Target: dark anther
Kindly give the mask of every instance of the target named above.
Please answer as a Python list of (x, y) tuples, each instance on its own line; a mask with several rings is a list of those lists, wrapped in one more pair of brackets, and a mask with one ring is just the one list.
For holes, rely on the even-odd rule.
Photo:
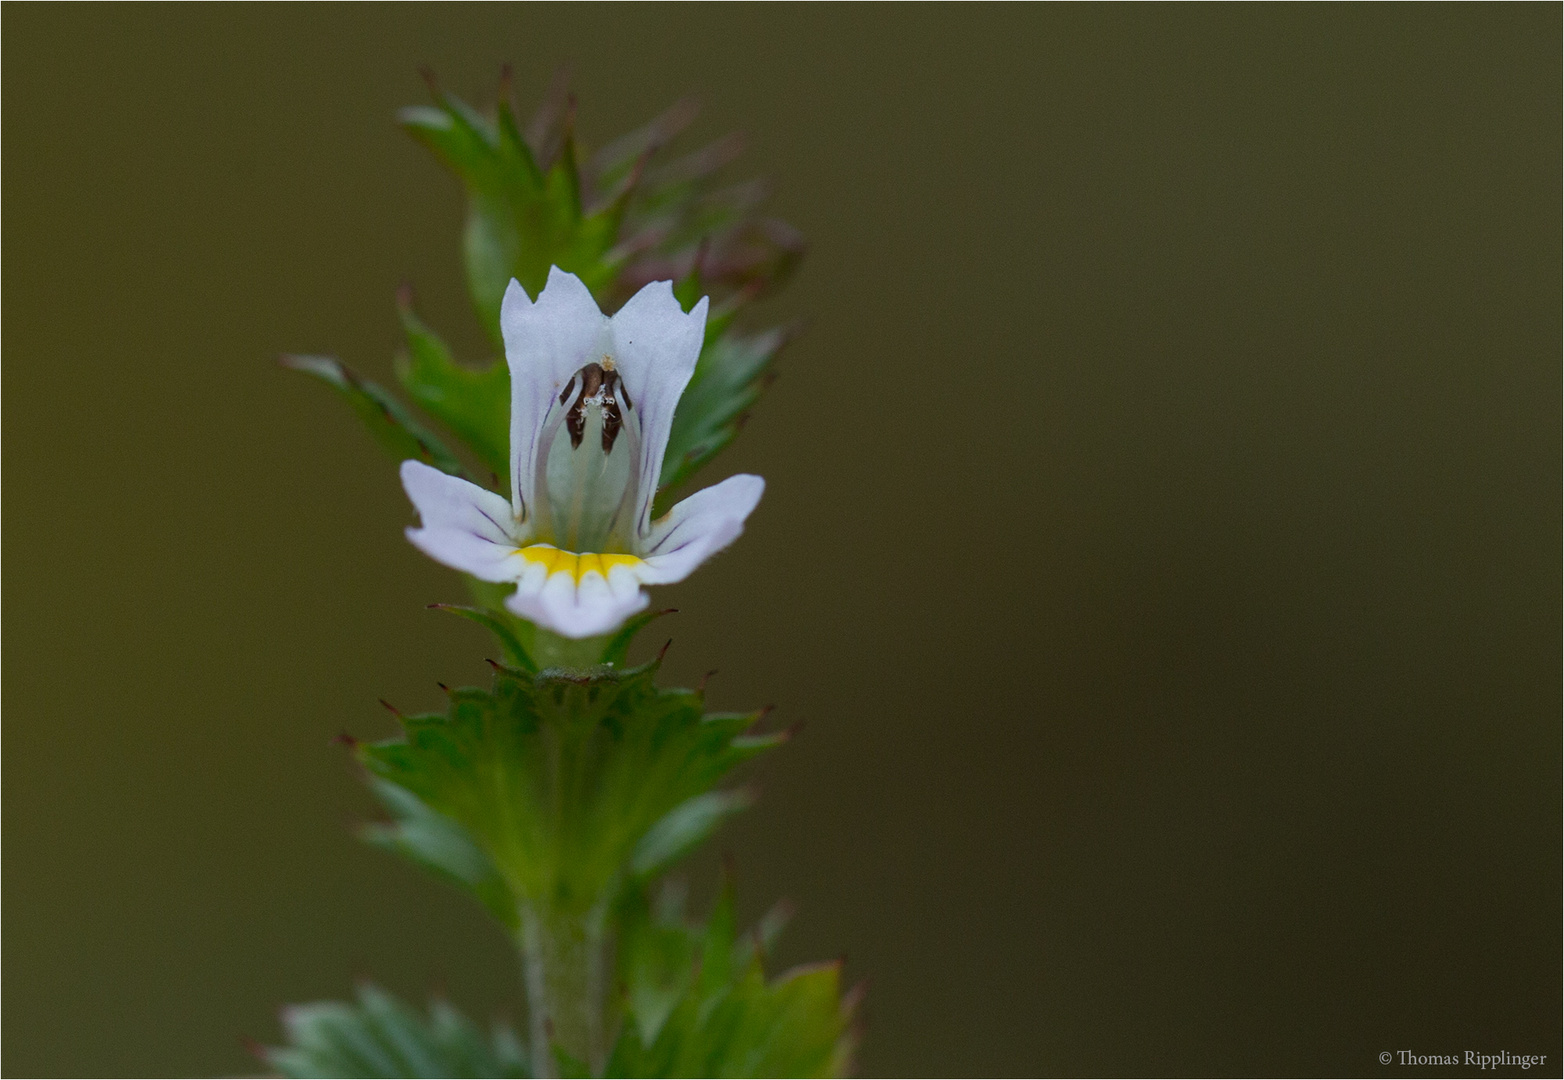
[[(617, 389), (622, 392), (622, 383), (617, 373), (594, 362), (587, 365), (580, 370), (581, 387), (567, 413), (565, 423), (570, 436), (572, 449), (578, 449), (583, 441), (588, 404), (601, 407), (603, 420), (602, 447), (605, 454), (610, 453), (622, 427), (622, 418), (615, 395)], [(560, 398), (562, 405), (576, 383), (573, 376)]]
[(580, 391), (566, 418), (566, 425), (569, 432), (573, 449), (579, 448), (583, 439), (587, 403), (587, 399), (595, 397), (603, 384), (604, 369), (596, 362), (587, 364), (580, 372), (582, 383)]
[(575, 386), (575, 376), (572, 376), (559, 396), (559, 402), (562, 406), (566, 403), (571, 393)]
[(609, 372), (607, 379), (607, 386), (602, 404), (603, 418), (603, 425), (601, 438), (604, 455), (611, 453), (615, 441), (622, 426), (622, 418), (612, 391), (619, 381), (617, 373)]

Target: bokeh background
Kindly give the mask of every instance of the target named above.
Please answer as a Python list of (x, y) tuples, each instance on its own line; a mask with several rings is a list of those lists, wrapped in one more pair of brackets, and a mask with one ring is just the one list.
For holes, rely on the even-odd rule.
[(4, 1068), (11, 1076), (253, 1073), (242, 1039), (275, 1040), (280, 1003), (345, 994), (365, 974), (418, 999), (437, 986), (480, 1016), (522, 1010), (509, 950), (476, 908), (348, 835), (371, 806), (332, 735), (392, 731), (379, 696), (412, 710), (437, 703), (435, 682), (482, 681), (486, 638), (423, 605), (461, 598), (455, 579), (401, 539), (411, 514), (386, 463), (338, 399), (272, 364), (279, 351), (323, 351), (389, 379), (396, 284), (414, 282), (427, 317), (471, 358), (486, 354), (459, 275), (459, 189), (391, 120), (395, 107), (423, 100), (420, 64), (469, 99), (489, 94), (506, 59), (529, 103), (559, 63), (573, 63), (583, 137), (599, 144), (691, 91), (708, 106), (695, 138), (749, 132), (742, 169), (774, 180), (773, 207), (813, 242), (800, 277), (760, 315), (810, 320), (751, 425), (707, 476), (757, 470), (771, 486), (743, 541), (688, 583), (671, 589), (674, 680), (713, 669), (719, 707), (772, 703), (803, 735), (753, 772), (764, 801), (721, 836), (751, 916), (785, 895), (799, 905), (782, 963), (846, 954), (850, 976), (871, 980), (861, 1071), (871, 1075), (1374, 1075), (1380, 1051), (1546, 1053), (1554, 1076), (1560, 1052), (1560, 7), (6, 6), (4, 50)]

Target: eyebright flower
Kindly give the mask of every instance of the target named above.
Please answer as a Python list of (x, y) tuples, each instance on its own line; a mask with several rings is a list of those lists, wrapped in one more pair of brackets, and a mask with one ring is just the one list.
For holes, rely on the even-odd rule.
[(740, 535), (765, 486), (760, 476), (738, 474), (686, 498), (655, 522), (650, 514), (676, 407), (695, 367), (703, 343), (707, 299), (685, 315), (666, 280), (646, 285), (611, 318), (604, 316), (581, 280), (555, 267), (535, 304), (513, 279), (502, 301), (501, 326), (511, 378), (510, 499), (411, 459), (402, 463), (400, 478), (423, 523), (407, 531), (408, 540), (432, 558), (487, 582), (516, 582), (506, 607), (543, 628), (578, 639), (610, 632), (650, 602), (640, 586), (678, 582)]

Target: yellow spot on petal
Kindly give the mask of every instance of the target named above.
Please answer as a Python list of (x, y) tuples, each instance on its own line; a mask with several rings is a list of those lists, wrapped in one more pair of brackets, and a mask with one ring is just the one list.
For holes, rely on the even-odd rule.
[(517, 553), (529, 562), (543, 565), (546, 576), (551, 577), (557, 573), (569, 573), (578, 585), (588, 572), (596, 572), (606, 580), (611, 570), (617, 566), (635, 567), (642, 564), (642, 560), (632, 555), (618, 554), (575, 553), (562, 550), (546, 544), (539, 544), (517, 549)]

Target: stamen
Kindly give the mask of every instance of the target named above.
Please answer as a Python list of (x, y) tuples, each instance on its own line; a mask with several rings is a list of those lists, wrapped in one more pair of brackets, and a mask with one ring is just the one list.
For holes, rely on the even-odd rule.
[(588, 405), (597, 405), (601, 403), (600, 390), (603, 384), (604, 369), (596, 363), (590, 363), (581, 370), (582, 387), (576, 401), (567, 414), (566, 424), (570, 437), (573, 450), (579, 448), (584, 436), (585, 410)]
[[(627, 394), (623, 394), (623, 385), (612, 358), (605, 354), (602, 365), (591, 363), (582, 368), (580, 374), (582, 382), (580, 393), (566, 415), (566, 425), (570, 435), (572, 450), (579, 449), (584, 437), (587, 406), (594, 406), (601, 410), (603, 422), (601, 444), (604, 454), (610, 454), (624, 423), (614, 391), (618, 389), (623, 396), (626, 405), (633, 408)], [(560, 400), (564, 403), (575, 383), (574, 375)]]
[(610, 454), (622, 426), (622, 418), (612, 391), (619, 383), (619, 376), (610, 368), (608, 372), (605, 387), (600, 396), (603, 421), (601, 440), (604, 454)]
[[(548, 512), (538, 535), (568, 548), (621, 546), (622, 519), (634, 512), (635, 466), (631, 460), (640, 442), (634, 414), (622, 411), (630, 405), (612, 356), (604, 355), (601, 363), (587, 363), (569, 379), (560, 400), (569, 403), (555, 421), (549, 439), (552, 452), (541, 455), (539, 481), (548, 491)], [(596, 434), (594, 451), (580, 453), (588, 433)], [(618, 442), (627, 441), (629, 445), (621, 451)], [(603, 459), (595, 457), (599, 448)]]

